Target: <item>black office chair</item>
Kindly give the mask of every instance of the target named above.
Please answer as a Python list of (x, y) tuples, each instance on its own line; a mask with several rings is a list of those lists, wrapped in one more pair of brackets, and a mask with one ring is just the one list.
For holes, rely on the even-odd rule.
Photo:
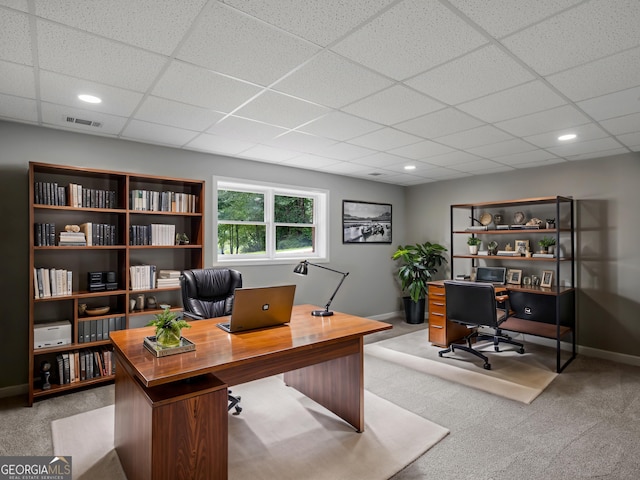
[[(471, 347), (473, 339), (482, 340), (488, 339), (493, 341), (495, 351), (499, 353), (499, 343), (501, 342), (520, 347), (517, 353), (524, 354), (524, 344), (515, 341), (501, 331), (500, 326), (508, 317), (509, 307), (508, 294), (496, 296), (494, 287), (491, 283), (471, 282), (445, 281), (446, 307), (446, 314), (447, 320), (474, 327), (469, 335), (465, 336), (466, 345), (456, 344), (450, 344), (448, 349), (437, 352), (441, 358), (446, 353), (453, 352), (457, 349), (466, 351), (484, 360), (484, 369), (491, 369), (488, 357)], [(489, 327), (495, 330), (493, 334), (478, 333), (477, 327)], [(504, 308), (500, 308), (500, 303), (504, 304)]]
[[(242, 276), (240, 272), (232, 269), (224, 268), (209, 268), (207, 269), (184, 270), (180, 279), (184, 312), (185, 319), (199, 320), (230, 315), (232, 311), (235, 288), (242, 288)], [(238, 415), (242, 410), (239, 404), (241, 397), (232, 395), (230, 390), (228, 396), (228, 410), (235, 409), (234, 415)]]

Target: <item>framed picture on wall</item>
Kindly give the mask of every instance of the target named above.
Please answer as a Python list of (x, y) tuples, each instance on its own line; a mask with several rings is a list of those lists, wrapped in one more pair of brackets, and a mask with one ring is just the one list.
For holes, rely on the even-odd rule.
[(553, 271), (551, 270), (546, 270), (542, 272), (542, 278), (540, 284), (541, 287), (552, 287)]
[(392, 239), (392, 205), (388, 204), (348, 200), (343, 200), (343, 243), (391, 243)]

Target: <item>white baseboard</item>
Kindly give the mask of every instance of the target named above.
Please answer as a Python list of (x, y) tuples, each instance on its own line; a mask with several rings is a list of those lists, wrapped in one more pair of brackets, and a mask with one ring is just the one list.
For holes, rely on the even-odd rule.
[(0, 398), (6, 398), (20, 395), (24, 395), (28, 394), (28, 384), (21, 384), (23, 385), (18, 385), (0, 388)]
[(397, 317), (401, 315), (405, 315), (403, 311), (398, 311), (394, 312), (391, 312), (372, 316), (366, 317), (373, 320), (382, 321)]

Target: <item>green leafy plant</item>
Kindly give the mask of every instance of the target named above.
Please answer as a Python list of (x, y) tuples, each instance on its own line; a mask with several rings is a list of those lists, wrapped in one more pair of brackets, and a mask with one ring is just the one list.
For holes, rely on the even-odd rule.
[(428, 289), (427, 283), (431, 280), (432, 274), (438, 272), (437, 268), (448, 261), (442, 254), (448, 250), (443, 246), (435, 243), (426, 242), (422, 244), (399, 246), (391, 259), (401, 261), (403, 264), (397, 272), (397, 276), (400, 281), (402, 290), (407, 292), (413, 301), (417, 302), (426, 296)]
[(181, 330), (184, 328), (191, 328), (191, 325), (183, 319), (178, 317), (174, 312), (171, 312), (169, 308), (165, 308), (161, 313), (155, 315), (155, 318), (148, 323), (147, 326), (156, 326), (156, 342), (161, 345), (167, 347), (175, 346), (179, 345), (181, 336)]
[(478, 237), (470, 236), (467, 241), (467, 244), (470, 246), (479, 246), (481, 243), (481, 239)]
[(539, 246), (544, 249), (546, 250), (548, 247), (556, 244), (556, 242), (555, 238), (551, 237), (547, 237), (545, 236), (538, 241)]

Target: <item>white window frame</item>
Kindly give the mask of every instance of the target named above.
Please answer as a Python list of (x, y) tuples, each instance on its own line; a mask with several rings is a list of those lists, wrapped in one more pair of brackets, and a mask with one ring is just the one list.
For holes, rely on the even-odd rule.
[[(213, 177), (213, 225), (214, 265), (240, 264), (245, 265), (283, 264), (296, 263), (303, 259), (313, 259), (320, 262), (329, 261), (329, 221), (328, 217), (329, 191), (321, 189), (307, 188), (297, 186), (223, 177)], [(246, 223), (259, 224), (263, 223), (266, 227), (266, 254), (262, 255), (250, 254), (220, 254), (218, 250), (218, 193), (219, 189), (260, 193), (264, 195), (265, 222), (250, 221)], [(290, 253), (277, 253), (275, 249), (275, 226), (286, 226), (290, 224), (274, 223), (274, 199), (275, 195), (310, 197), (314, 199), (314, 224), (295, 224), (295, 226), (308, 226), (315, 227), (315, 252)], [(224, 222), (230, 224), (237, 223), (232, 221)]]

